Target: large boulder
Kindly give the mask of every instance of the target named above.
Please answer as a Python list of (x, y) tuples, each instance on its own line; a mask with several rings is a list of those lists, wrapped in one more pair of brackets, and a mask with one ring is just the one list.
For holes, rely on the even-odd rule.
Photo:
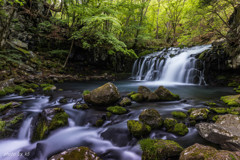
[(144, 99), (148, 99), (148, 96), (152, 93), (151, 90), (144, 86), (139, 86), (138, 89), (138, 93), (142, 94)]
[(154, 92), (159, 98), (159, 100), (166, 101), (178, 100), (180, 99), (178, 95), (174, 94), (167, 89), (162, 86), (158, 87)]
[(127, 123), (128, 129), (131, 134), (135, 137), (137, 138), (141, 138), (147, 135), (151, 132), (151, 128), (150, 126), (139, 121), (133, 120), (128, 120)]
[(239, 158), (236, 153), (228, 151), (222, 150), (218, 151), (218, 150), (212, 147), (208, 146), (205, 146), (197, 143), (185, 149), (181, 153), (179, 160), (238, 160)]
[(170, 140), (154, 139), (144, 139), (140, 141), (139, 141), (141, 148), (143, 152), (142, 156), (142, 160), (156, 160), (154, 159), (162, 160), (170, 158), (174, 158), (178, 157), (183, 150), (183, 149), (179, 144), (175, 142)]
[(92, 91), (88, 94), (84, 95), (84, 98), (85, 102), (89, 103), (93, 105), (100, 106), (104, 106), (111, 105), (118, 101), (120, 99), (120, 95), (118, 90), (116, 86), (112, 83), (109, 82), (109, 83), (104, 84), (104, 85), (97, 88)]
[(100, 158), (95, 154), (97, 153), (95, 153), (87, 147), (86, 147), (80, 146), (82, 147), (76, 147), (68, 149), (67, 150), (60, 153), (52, 156), (52, 157), (49, 158), (49, 160), (100, 160)]
[(235, 151), (239, 151), (240, 149), (240, 131), (239, 133), (240, 127), (240, 120), (239, 116), (230, 114), (226, 114), (228, 115), (220, 115), (215, 123), (200, 123), (196, 125), (196, 127), (200, 135), (205, 139), (211, 142), (218, 144), (220, 144), (223, 149), (226, 149)]
[(160, 128), (162, 126), (163, 122), (163, 120), (158, 111), (154, 109), (147, 109), (143, 111), (139, 116), (139, 120), (144, 123), (148, 125), (153, 129), (156, 128)]

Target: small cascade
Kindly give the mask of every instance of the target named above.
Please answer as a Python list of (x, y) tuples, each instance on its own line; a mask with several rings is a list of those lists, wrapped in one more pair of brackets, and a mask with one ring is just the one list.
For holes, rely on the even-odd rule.
[(140, 58), (136, 60), (133, 66), (132, 73), (132, 77), (134, 80), (155, 81), (171, 82), (186, 83), (194, 84), (205, 85), (206, 83), (204, 79), (204, 65), (200, 61), (195, 58), (196, 55), (202, 53), (202, 52), (211, 48), (211, 45), (207, 45), (203, 46), (199, 46), (190, 48), (179, 49), (181, 48), (173, 48), (165, 49), (159, 52), (153, 53)]
[(31, 117), (29, 118), (27, 118), (23, 123), (20, 129), (18, 136), (19, 139), (25, 139), (29, 140), (30, 138), (30, 133), (31, 123), (33, 118)]

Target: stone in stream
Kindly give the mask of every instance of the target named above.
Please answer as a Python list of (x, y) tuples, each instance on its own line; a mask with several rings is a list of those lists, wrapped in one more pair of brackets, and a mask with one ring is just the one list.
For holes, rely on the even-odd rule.
[(95, 89), (88, 94), (85, 94), (84, 97), (84, 101), (92, 105), (99, 106), (104, 106), (111, 105), (115, 103), (120, 99), (120, 95), (118, 90), (116, 86), (112, 83), (109, 82)]
[(127, 98), (129, 97), (125, 97), (121, 100), (120, 105), (122, 106), (126, 106), (131, 105), (131, 99)]
[(191, 120), (206, 120), (208, 117), (209, 110), (205, 108), (200, 108), (198, 109), (192, 109), (192, 111), (190, 111), (190, 116), (189, 116)]
[(59, 108), (49, 108), (43, 110), (41, 114), (40, 112), (39, 114), (33, 125), (33, 133), (31, 138), (31, 142), (39, 141), (40, 140), (44, 139), (48, 136), (49, 132), (58, 128), (68, 125), (68, 116), (66, 112), (63, 109)]
[(142, 160), (156, 160), (154, 159), (160, 160), (164, 160), (170, 158), (170, 159), (173, 158), (179, 157), (180, 153), (184, 150), (183, 149), (179, 144), (175, 142), (170, 140), (155, 139), (151, 139), (147, 138), (149, 139), (144, 139), (140, 141), (139, 142), (140, 145), (143, 152), (142, 156)]
[(163, 120), (158, 111), (154, 109), (145, 109), (139, 116), (139, 120), (144, 123), (150, 126), (152, 129), (159, 128), (162, 126), (163, 122)]
[(151, 90), (144, 86), (139, 86), (138, 89), (138, 93), (142, 94), (144, 99), (148, 101), (152, 101), (152, 102), (160, 100), (159, 99), (159, 98), (157, 94), (152, 92), (151, 91)]
[(49, 158), (49, 160), (100, 160), (100, 159), (96, 154), (96, 153), (92, 151), (92, 150), (87, 147), (80, 146), (82, 147), (76, 147), (68, 149), (67, 150), (60, 153), (52, 156), (52, 157)]
[(234, 107), (232, 106), (236, 107), (240, 106), (240, 94), (238, 95), (231, 95), (227, 96), (223, 96), (219, 99), (221, 100), (229, 106)]
[(218, 151), (218, 150), (212, 147), (208, 146), (205, 146), (197, 143), (185, 149), (181, 152), (179, 160), (239, 160), (239, 156), (234, 152), (226, 151), (227, 150), (222, 150)]
[(240, 117), (236, 115), (228, 114), (224, 115), (219, 115), (218, 118), (215, 123), (200, 123), (196, 125), (196, 127), (200, 135), (205, 139), (211, 142), (218, 144), (220, 144), (221, 148), (236, 151), (240, 151), (240, 131), (239, 133), (240, 127)]
[(141, 138), (147, 135), (151, 132), (151, 128), (150, 126), (139, 121), (133, 120), (128, 120), (127, 123), (128, 129), (131, 134), (135, 137), (137, 138)]
[(162, 86), (158, 87), (154, 92), (159, 98), (160, 101), (169, 101), (178, 100), (180, 99), (178, 95), (174, 94), (167, 89)]

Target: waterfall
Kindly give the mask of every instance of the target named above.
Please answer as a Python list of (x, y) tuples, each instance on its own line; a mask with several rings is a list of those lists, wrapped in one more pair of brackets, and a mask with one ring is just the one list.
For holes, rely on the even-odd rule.
[(23, 123), (20, 129), (18, 136), (19, 139), (25, 139), (29, 140), (30, 138), (30, 133), (31, 123), (33, 118), (31, 117), (29, 118), (27, 118)]
[(206, 45), (204, 46), (199, 46), (188, 48), (182, 48), (184, 49), (176, 48), (170, 48), (141, 57), (135, 61), (133, 66), (132, 73), (132, 78), (136, 80), (153, 81), (174, 82), (185, 83), (189, 83), (202, 85), (206, 84), (204, 78), (204, 64), (201, 64), (201, 62), (195, 58), (196, 55), (202, 53), (202, 52), (211, 48), (211, 45)]

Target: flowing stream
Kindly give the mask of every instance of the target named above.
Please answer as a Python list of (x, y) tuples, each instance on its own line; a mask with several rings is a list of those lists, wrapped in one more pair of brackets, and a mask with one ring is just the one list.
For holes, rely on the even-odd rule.
[[(47, 96), (37, 94), (25, 96), (11, 95), (0, 98), (0, 103), (11, 101), (20, 101), (24, 103), (21, 106), (22, 112), (26, 113), (27, 117), (23, 122), (17, 136), (10, 138), (0, 140), (0, 160), (31, 160), (33, 159), (42, 160), (46, 159), (55, 154), (72, 147), (82, 146), (86, 146), (90, 148), (100, 156), (103, 160), (140, 160), (142, 153), (137, 139), (133, 138), (129, 133), (127, 127), (127, 120), (133, 119), (137, 120), (139, 115), (144, 109), (153, 108), (157, 110), (163, 118), (171, 117), (171, 111), (182, 111), (186, 112), (189, 108), (196, 107), (203, 107), (205, 102), (219, 100), (220, 96), (233, 94), (232, 89), (227, 87), (215, 87), (194, 85), (191, 80), (191, 76), (195, 60), (192, 55), (208, 49), (211, 46), (204, 46), (195, 48), (179, 50), (171, 49), (171, 53), (176, 55), (171, 58), (169, 58), (164, 61), (158, 61), (157, 56), (164, 53), (155, 53), (135, 62), (133, 69), (133, 74), (136, 79), (146, 81), (139, 81), (129, 80), (112, 82), (119, 88), (121, 95), (125, 95), (129, 92), (133, 91), (137, 91), (138, 86), (143, 85), (149, 87), (153, 92), (158, 86), (163, 85), (174, 93), (179, 94), (182, 100), (169, 102), (143, 103), (134, 103), (128, 107), (129, 113), (122, 115), (113, 115), (110, 121), (105, 121), (102, 127), (94, 127), (90, 122), (107, 112), (100, 108), (91, 108), (87, 110), (76, 110), (71, 107), (78, 101), (82, 101), (81, 93), (85, 90), (91, 90), (103, 85), (106, 81), (73, 82), (57, 84), (57, 88), (62, 88), (64, 91), (56, 91)], [(49, 136), (45, 139), (34, 143), (30, 143), (30, 138), (33, 118), (44, 109), (55, 107), (60, 107), (64, 109), (69, 116), (69, 125), (51, 132)], [(194, 127), (189, 127), (189, 133), (184, 136), (178, 136), (166, 132), (162, 129), (158, 130), (153, 130), (150, 135), (151, 138), (157, 138), (174, 140), (184, 147), (187, 147), (195, 143), (210, 144), (200, 137)], [(65, 96), (68, 100), (68, 104), (60, 104), (59, 99)]]

